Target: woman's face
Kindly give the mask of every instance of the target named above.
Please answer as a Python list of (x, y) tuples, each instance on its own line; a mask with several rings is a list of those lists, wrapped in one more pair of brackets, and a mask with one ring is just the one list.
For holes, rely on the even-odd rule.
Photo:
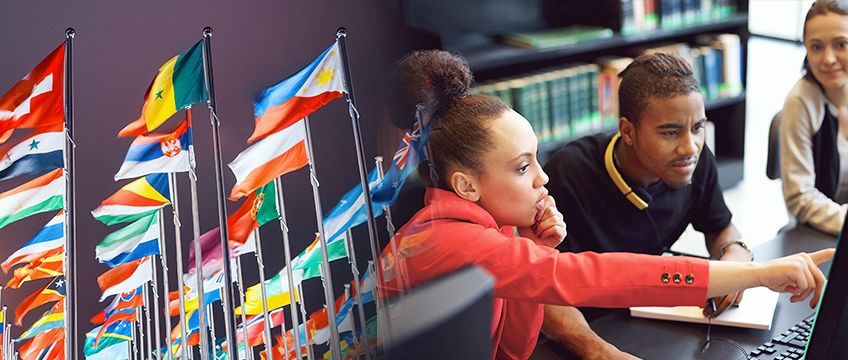
[(540, 204), (544, 204), (544, 200), (548, 193), (544, 186), (549, 179), (536, 159), (537, 138), (530, 124), (524, 117), (512, 110), (508, 110), (491, 122), (489, 131), (494, 145), (484, 155), (482, 161), (482, 171), (476, 178), (480, 196), (478, 204), (489, 212), (500, 226), (532, 226)]
[(807, 51), (807, 58), (813, 75), (822, 85), (827, 90), (836, 90), (844, 88), (848, 81), (848, 16), (832, 13), (811, 17), (805, 25), (804, 44)]

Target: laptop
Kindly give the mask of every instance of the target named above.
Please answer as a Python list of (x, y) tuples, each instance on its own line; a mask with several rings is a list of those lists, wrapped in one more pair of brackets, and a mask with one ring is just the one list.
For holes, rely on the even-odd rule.
[(836, 251), (828, 275), (828, 280), (816, 312), (789, 329), (757, 348), (749, 354), (751, 359), (804, 359), (813, 360), (836, 359), (848, 359), (848, 245), (841, 240), (848, 238), (848, 217), (847, 215), (842, 229), (837, 241)]

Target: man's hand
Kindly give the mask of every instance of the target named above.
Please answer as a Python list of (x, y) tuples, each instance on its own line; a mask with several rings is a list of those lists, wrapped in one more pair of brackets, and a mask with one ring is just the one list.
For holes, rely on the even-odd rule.
[[(712, 298), (716, 305), (716, 311), (712, 312), (708, 307), (703, 310), (705, 316), (713, 318), (719, 315), (731, 306), (737, 306), (741, 303), (743, 296), (744, 290), (721, 297)], [(724, 261), (750, 262), (752, 259), (750, 252), (738, 245), (732, 245), (719, 260)]]
[(552, 196), (547, 196), (542, 209), (537, 209), (537, 213), (535, 217), (535, 223), (529, 227), (518, 227), (518, 234), (523, 237), (533, 240), (536, 244), (541, 246), (556, 247), (563, 241), (567, 234), (566, 227), (562, 214), (556, 207), (555, 202)]

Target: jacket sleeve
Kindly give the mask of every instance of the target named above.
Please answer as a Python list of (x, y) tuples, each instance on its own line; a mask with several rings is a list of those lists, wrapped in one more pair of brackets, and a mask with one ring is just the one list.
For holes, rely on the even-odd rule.
[(816, 228), (829, 233), (836, 234), (840, 231), (848, 206), (838, 204), (816, 189), (812, 139), (815, 131), (813, 124), (815, 114), (810, 110), (811, 105), (806, 103), (798, 96), (791, 95), (786, 99), (781, 117), (780, 132), (780, 156), (782, 185), (785, 203), (789, 213), (800, 222), (807, 223)]
[(474, 246), (463, 248), (467, 255), (479, 260), (473, 262), (490, 272), (496, 279), (495, 296), (506, 298), (549, 304), (600, 307), (665, 306), (703, 305), (706, 299), (709, 271), (709, 264), (707, 260), (682, 257), (664, 257), (627, 253), (561, 253), (552, 248), (538, 246), (527, 238), (506, 236), (493, 229), (481, 230)]

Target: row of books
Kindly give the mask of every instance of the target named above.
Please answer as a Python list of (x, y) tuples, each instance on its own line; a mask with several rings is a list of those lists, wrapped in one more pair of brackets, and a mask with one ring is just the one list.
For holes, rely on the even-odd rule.
[[(576, 63), (561, 67), (483, 83), (472, 89), (473, 93), (497, 96), (526, 118), (534, 128), (541, 144), (561, 141), (616, 127), (619, 116), (617, 97), (619, 80), (617, 75), (634, 60), (631, 56), (597, 58), (594, 63)], [(742, 93), (741, 50), (738, 34), (721, 34), (704, 37), (696, 44), (691, 46), (683, 43), (668, 44), (660, 47), (634, 49), (633, 56), (647, 53), (668, 52), (680, 55), (692, 64), (705, 100), (737, 96)]]
[(667, 29), (698, 24), (711, 21), (729, 16), (735, 13), (737, 9), (734, 0), (620, 0), (621, 10), (621, 34), (626, 35), (655, 30), (659, 28)]

